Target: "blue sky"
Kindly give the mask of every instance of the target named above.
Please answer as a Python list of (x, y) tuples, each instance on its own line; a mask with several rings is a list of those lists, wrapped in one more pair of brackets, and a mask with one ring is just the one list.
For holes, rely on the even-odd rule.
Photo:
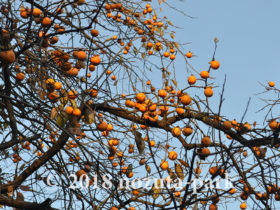
[[(212, 75), (216, 77), (216, 83), (222, 85), (225, 74), (227, 77), (227, 82), (225, 91), (226, 99), (223, 110), (229, 117), (236, 117), (240, 119), (245, 108), (249, 97), (252, 96), (251, 105), (247, 116), (247, 120), (252, 123), (255, 119), (261, 120), (265, 113), (255, 114), (255, 112), (264, 105), (254, 94), (264, 91), (264, 89), (258, 82), (265, 84), (271, 80), (275, 81), (278, 87), (278, 76), (280, 76), (278, 72), (279, 65), (278, 61), (280, 56), (280, 31), (278, 26), (280, 18), (279, 7), (280, 9), (280, 1), (274, 0), (269, 1), (259, 0), (237, 0), (233, 1), (215, 0), (208, 1), (202, 0), (186, 0), (182, 1), (176, 1), (176, 8), (182, 8), (184, 12), (194, 18), (183, 17), (176, 12), (168, 9), (168, 17), (177, 26), (182, 28), (176, 31), (176, 38), (185, 43), (192, 42), (184, 48), (190, 50), (196, 55), (190, 62), (198, 71), (207, 70), (208, 66), (208, 61), (211, 60), (214, 47), (213, 40), (216, 36), (219, 40), (216, 58), (221, 64), (221, 68), (213, 73)], [(177, 74), (184, 73), (185, 69), (177, 70)], [(180, 82), (185, 82), (182, 77)]]
[[(211, 76), (216, 77), (215, 84), (222, 86), (225, 74), (227, 77), (227, 81), (225, 91), (225, 101), (222, 110), (222, 114), (230, 119), (236, 118), (240, 120), (245, 110), (249, 97), (252, 97), (249, 109), (244, 120), (252, 123), (256, 120), (259, 127), (263, 126), (264, 117), (267, 112), (256, 113), (256, 111), (265, 105), (259, 98), (271, 98), (278, 99), (270, 92), (260, 95), (255, 95), (266, 90), (260, 83), (267, 85), (267, 82), (273, 80), (278, 88), (280, 84), (279, 62), (280, 54), (280, 32), (279, 25), (280, 15), (279, 11), (280, 5), (280, 0), (272, 0), (268, 1), (260, 0), (210, 0), (212, 1), (203, 0), (166, 1), (167, 2), (182, 10), (188, 15), (194, 18), (185, 17), (177, 12), (168, 8), (164, 7), (164, 15), (181, 29), (175, 29), (176, 33), (176, 39), (183, 43), (191, 42), (184, 47), (185, 51), (192, 51), (196, 56), (190, 59), (190, 63), (197, 71), (208, 70), (209, 65), (208, 63), (212, 58), (214, 47), (213, 41), (216, 36), (219, 39), (216, 59), (220, 61), (221, 67), (216, 71), (211, 72)], [(176, 71), (178, 82), (183, 87), (187, 86), (187, 73), (182, 60), (178, 59), (176, 66)], [(214, 105), (217, 101), (221, 87), (214, 91), (215, 96), (209, 100)], [(228, 208), (239, 208), (240, 202), (234, 202), (226, 206)], [(274, 110), (274, 117), (279, 116), (279, 111)], [(248, 208), (252, 208), (252, 202), (248, 200)], [(227, 208), (220, 203), (219, 208), (224, 209)]]

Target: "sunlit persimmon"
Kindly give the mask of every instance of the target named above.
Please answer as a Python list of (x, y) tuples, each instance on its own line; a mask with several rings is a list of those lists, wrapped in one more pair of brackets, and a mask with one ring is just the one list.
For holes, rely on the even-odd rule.
[(247, 208), (247, 206), (245, 202), (243, 202), (242, 204), (241, 202), (240, 209), (242, 209), (243, 210)]
[(275, 120), (271, 120), (269, 123), (269, 125), (270, 129), (274, 130), (278, 128), (279, 126), (278, 122)]
[(274, 87), (275, 86), (275, 82), (271, 81), (269, 81), (268, 84), (270, 87)]
[(213, 91), (211, 87), (207, 87), (204, 89), (204, 93), (206, 97), (210, 97), (213, 96)]
[(167, 51), (163, 53), (164, 57), (169, 57), (170, 55), (171, 54)]
[(91, 34), (93, 37), (97, 37), (99, 35), (99, 31), (97, 29), (93, 29), (91, 30)]
[(176, 110), (177, 114), (181, 115), (184, 114), (185, 110), (184, 108), (177, 107)]
[(216, 70), (217, 69), (221, 66), (220, 65), (219, 61), (215, 60), (211, 61), (210, 64), (211, 68)]
[(169, 166), (168, 162), (166, 161), (162, 161), (160, 164), (160, 168), (163, 170), (167, 170)]
[(72, 113), (72, 114), (76, 116), (80, 116), (81, 114), (81, 110), (79, 108), (75, 108)]
[(170, 151), (168, 154), (168, 158), (171, 160), (176, 160), (177, 158), (177, 152), (175, 151)]
[(200, 74), (201, 78), (206, 79), (209, 77), (209, 72), (207, 71), (201, 71)]
[(150, 142), (150, 146), (153, 147), (154, 147), (156, 143), (154, 142), (156, 141), (152, 140)]
[(136, 96), (137, 101), (140, 103), (144, 102), (146, 98), (146, 95), (143, 93), (138, 93)]
[(158, 95), (163, 98), (165, 98), (167, 96), (167, 92), (163, 89), (162, 89), (158, 91)]
[(40, 16), (41, 12), (41, 10), (37, 8), (34, 8), (33, 11), (33, 15), (36, 17)]
[(42, 21), (42, 25), (46, 27), (51, 25), (51, 19), (48, 17), (44, 17)]
[(212, 175), (216, 174), (218, 170), (218, 167), (214, 166), (210, 168), (209, 169), (209, 173)]
[(74, 107), (68, 106), (65, 108), (66, 113), (70, 115), (72, 114), (74, 109), (72, 108)]
[(192, 76), (189, 76), (188, 81), (189, 84), (191, 85), (195, 84), (197, 79), (196, 78), (194, 75), (190, 75)]
[(93, 65), (95, 65), (95, 66), (100, 64), (101, 63), (101, 59), (99, 55), (96, 55), (92, 56), (90, 60)]
[(189, 51), (190, 52), (186, 53), (186, 57), (189, 58), (193, 57), (192, 56), (192, 53)]
[(201, 144), (206, 147), (210, 146), (211, 142), (211, 140), (209, 136), (204, 136), (201, 140)]
[(236, 192), (236, 188), (231, 188), (229, 191), (230, 194), (234, 194)]
[(183, 103), (181, 104), (188, 105), (190, 104), (192, 100), (190, 96), (188, 94), (184, 94), (180, 96), (180, 101)]
[(181, 129), (178, 127), (174, 127), (171, 132), (173, 136), (177, 137), (181, 135)]
[(97, 126), (97, 129), (101, 131), (106, 131), (108, 127), (108, 124), (104, 121), (100, 122)]
[(77, 56), (76, 54), (77, 58), (77, 59), (81, 60), (85, 60), (87, 57), (87, 55), (85, 51), (78, 51)]

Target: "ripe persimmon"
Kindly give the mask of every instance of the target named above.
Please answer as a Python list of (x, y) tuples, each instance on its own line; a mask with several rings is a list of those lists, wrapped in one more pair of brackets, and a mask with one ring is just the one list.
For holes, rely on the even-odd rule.
[(169, 57), (170, 55), (171, 54), (167, 51), (163, 53), (164, 57)]
[(72, 108), (74, 107), (68, 106), (65, 108), (66, 113), (70, 115), (72, 114), (74, 109)]
[(176, 110), (177, 114), (181, 115), (184, 114), (185, 110), (184, 108), (177, 107)]
[(211, 142), (211, 140), (209, 136), (204, 136), (201, 140), (201, 144), (206, 147), (210, 146)]
[(93, 29), (91, 30), (91, 34), (93, 37), (97, 37), (99, 35), (99, 31), (97, 29)]
[(188, 136), (192, 134), (193, 130), (191, 127), (185, 127), (184, 129), (183, 127), (182, 133), (183, 131), (183, 135)]
[(73, 67), (74, 68), (70, 68), (70, 70), (66, 71), (67, 74), (71, 76), (77, 76), (79, 72), (79, 70), (78, 69)]
[(154, 142), (156, 141), (152, 140), (150, 142), (150, 146), (153, 147), (154, 147), (156, 143)]
[(146, 98), (146, 95), (143, 93), (138, 93), (136, 96), (137, 101), (140, 103), (144, 102)]
[(87, 175), (85, 171), (82, 169), (81, 169), (77, 171), (76, 174), (78, 181), (83, 175), (83, 179), (87, 178), (85, 176)]
[(85, 2), (85, 0), (77, 0), (77, 4), (80, 5), (84, 4)]
[(269, 123), (269, 127), (273, 130), (277, 129), (279, 126), (278, 122), (275, 120), (271, 120)]
[(76, 54), (77, 58), (77, 59), (82, 60), (86, 60), (87, 56), (86, 52), (84, 51), (78, 51), (77, 56)]
[(206, 97), (210, 97), (213, 96), (213, 91), (211, 87), (207, 87), (204, 89), (204, 93)]
[(168, 162), (163, 160), (162, 161), (160, 164), (160, 168), (163, 170), (167, 170), (169, 166)]
[(158, 91), (158, 95), (163, 98), (165, 98), (167, 96), (167, 92), (163, 89), (162, 89)]
[(231, 188), (229, 191), (230, 194), (234, 194), (236, 192), (236, 188)]
[(51, 25), (51, 19), (48, 17), (44, 17), (41, 24), (42, 24), (42, 26), (46, 27)]
[(19, 73), (18, 73), (16, 77), (18, 81), (22, 81), (25, 77), (25, 74), (21, 72)]
[(195, 84), (197, 79), (196, 78), (194, 75), (190, 75), (192, 76), (189, 76), (188, 81), (189, 84), (191, 85)]
[(93, 65), (95, 65), (95, 66), (100, 64), (101, 63), (101, 59), (99, 55), (95, 55), (91, 57), (91, 60), (90, 60)]
[(188, 105), (190, 104), (192, 100), (190, 96), (188, 94), (184, 94), (180, 96), (180, 101), (183, 103), (181, 104)]
[(171, 54), (170, 57), (171, 60), (175, 60), (176, 57), (175, 54)]
[(177, 158), (177, 152), (175, 151), (170, 151), (168, 154), (168, 158), (171, 160), (176, 160)]
[(41, 12), (41, 10), (37, 8), (34, 8), (33, 11), (33, 15), (37, 17), (40, 16)]
[(216, 204), (212, 203), (211, 205), (210, 203), (209, 210), (217, 210), (218, 208)]
[(201, 155), (205, 157), (208, 157), (206, 156), (210, 155), (210, 150), (206, 147), (204, 148), (202, 148), (201, 151)]
[(92, 71), (96, 70), (95, 69), (95, 66), (92, 64), (89, 65), (89, 70)]
[(154, 43), (148, 42), (147, 45), (148, 48), (152, 48), (153, 44)]
[(240, 209), (242, 209), (243, 210), (247, 208), (247, 206), (245, 202), (243, 202), (242, 204), (241, 202)]
[(61, 89), (62, 85), (61, 82), (55, 82), (54, 85), (55, 90), (57, 90)]
[(74, 109), (72, 114), (76, 116), (80, 116), (81, 114), (81, 110), (78, 108), (76, 108)]
[(111, 78), (112, 80), (116, 80), (116, 76), (114, 75), (112, 75)]
[(201, 71), (200, 74), (201, 78), (206, 79), (209, 77), (209, 72), (207, 71)]
[(104, 121), (103, 121), (97, 125), (98, 130), (102, 131), (106, 131), (108, 126), (108, 124)]
[(225, 129), (230, 130), (232, 128), (232, 124), (231, 121), (225, 121), (224, 120), (223, 125)]
[(217, 69), (221, 66), (220, 65), (219, 61), (215, 60), (211, 61), (210, 64), (211, 68), (216, 70)]
[(271, 81), (269, 81), (268, 84), (270, 87), (274, 87), (275, 86), (275, 82)]
[(174, 127), (171, 132), (174, 137), (177, 137), (181, 135), (181, 129), (178, 127)]
[(189, 58), (193, 57), (192, 56), (192, 53), (189, 51), (190, 52), (186, 53), (186, 57)]
[(218, 167), (216, 166), (212, 166), (214, 167), (209, 168), (209, 173), (212, 175), (216, 174), (218, 170)]

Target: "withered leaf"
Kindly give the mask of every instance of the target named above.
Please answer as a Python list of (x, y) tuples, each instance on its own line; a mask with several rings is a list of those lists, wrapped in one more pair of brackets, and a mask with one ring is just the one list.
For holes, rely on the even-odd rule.
[(58, 111), (56, 107), (55, 107), (53, 108), (52, 108), (50, 116), (50, 119), (53, 120), (57, 117), (58, 113)]
[(184, 177), (185, 177), (183, 172), (183, 168), (182, 168), (181, 164), (175, 163), (175, 171), (178, 177), (183, 181)]
[(141, 133), (137, 131), (133, 131), (134, 137), (135, 135), (135, 141), (140, 155), (141, 154), (142, 154), (145, 148), (145, 142), (143, 140), (142, 135)]
[(66, 90), (64, 89), (63, 88), (60, 92), (61, 97), (60, 98), (61, 104), (65, 105), (67, 103), (68, 99), (68, 94)]
[(58, 114), (56, 122), (57, 124), (58, 125), (63, 128), (64, 128), (65, 124), (68, 120), (69, 118), (68, 114), (64, 111), (61, 111), (59, 115)]
[(93, 124), (91, 123), (95, 122), (95, 115), (94, 111), (89, 108), (88, 107), (85, 111), (85, 115), (84, 113), (85, 118), (85, 122), (88, 124)]
[(187, 163), (183, 160), (182, 159), (178, 159), (180, 163), (184, 166), (188, 168), (189, 167), (188, 163)]
[(150, 174), (151, 172), (151, 167), (148, 165), (145, 166), (146, 171)]
[(39, 96), (41, 100), (45, 100), (45, 95), (46, 95), (45, 91), (39, 90)]

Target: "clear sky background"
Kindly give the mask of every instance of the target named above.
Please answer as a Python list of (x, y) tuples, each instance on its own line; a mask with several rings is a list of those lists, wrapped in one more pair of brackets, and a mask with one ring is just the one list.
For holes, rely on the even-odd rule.
[[(249, 97), (252, 96), (251, 105), (245, 119), (252, 123), (256, 120), (263, 120), (264, 113), (258, 114), (254, 113), (265, 104), (255, 95), (265, 90), (259, 83), (260, 82), (267, 85), (268, 81), (272, 80), (276, 82), (276, 88), (279, 84), (280, 36), (280, 31), (279, 27), (280, 15), (279, 11), (280, 5), (280, 0), (213, 0), (209, 1), (205, 0), (185, 0), (183, 1), (167, 1), (176, 7), (182, 10), (193, 18), (184, 17), (173, 10), (168, 9), (168, 17), (177, 26), (182, 28), (176, 31), (176, 39), (178, 39), (183, 43), (192, 42), (184, 48), (193, 52), (197, 56), (192, 58), (190, 62), (199, 72), (208, 68), (214, 49), (214, 36), (219, 39), (218, 47), (216, 55), (216, 59), (220, 61), (221, 65), (220, 69), (212, 74), (216, 79), (217, 84), (222, 85), (225, 74), (227, 76), (227, 80), (225, 92), (226, 98), (223, 108), (223, 114), (226, 114), (229, 118), (234, 117), (240, 119), (246, 106)], [(185, 74), (185, 70), (183, 67), (179, 70), (176, 69), (177, 74)], [(178, 77), (180, 82), (187, 82), (186, 77)], [(270, 96), (266, 93), (266, 98)]]
[[(259, 99), (262, 98), (271, 98), (278, 99), (271, 92), (260, 95), (255, 95), (266, 90), (260, 83), (267, 85), (267, 82), (272, 80), (276, 83), (276, 87), (280, 87), (280, 71), (279, 67), (280, 55), (280, 27), (279, 29), (280, 15), (279, 11), (280, 5), (280, 0), (201, 0), (167, 1), (167, 2), (180, 9), (193, 18), (186, 17), (173, 10), (165, 8), (166, 16), (177, 26), (182, 29), (176, 29), (176, 38), (182, 43), (191, 42), (185, 46), (185, 52), (192, 51), (196, 56), (190, 59), (190, 63), (197, 71), (208, 70), (209, 65), (208, 63), (212, 58), (214, 47), (214, 37), (219, 39), (216, 59), (220, 61), (221, 67), (210, 75), (216, 77), (215, 83), (221, 87), (214, 91), (215, 97), (211, 98), (212, 105), (217, 101), (225, 75), (227, 76), (227, 81), (225, 91), (225, 101), (222, 110), (222, 115), (227, 116), (227, 118), (240, 120), (245, 110), (249, 97), (252, 97), (248, 112), (244, 120), (252, 123), (256, 120), (258, 126), (263, 126), (264, 115), (268, 112), (255, 113), (266, 104)], [(185, 64), (178, 62), (176, 69), (178, 83), (185, 87), (187, 83), (187, 76)], [(230, 209), (234, 208), (239, 209), (240, 202), (232, 200), (233, 203), (227, 205), (219, 204), (219, 209)], [(274, 110), (274, 117), (279, 116), (279, 111)], [(248, 200), (248, 209), (252, 208), (252, 202)]]

